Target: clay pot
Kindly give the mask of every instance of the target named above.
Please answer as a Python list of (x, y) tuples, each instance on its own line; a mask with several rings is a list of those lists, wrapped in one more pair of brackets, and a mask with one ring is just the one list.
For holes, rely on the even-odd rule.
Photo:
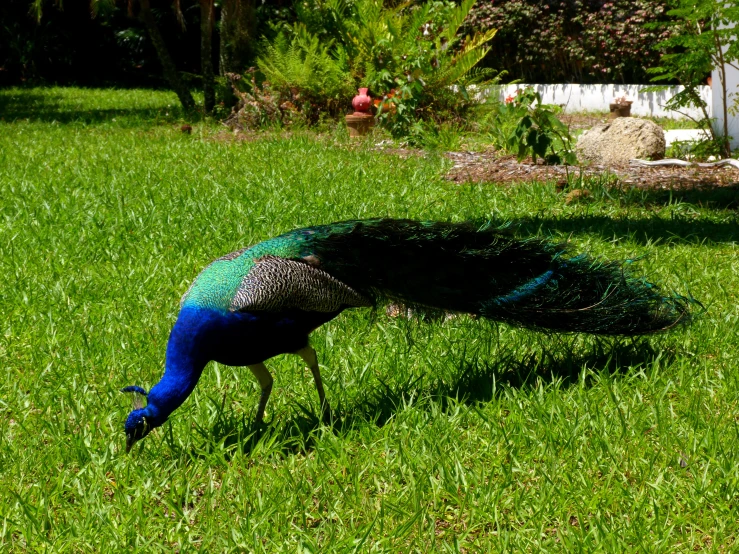
[(631, 113), (631, 107), (632, 101), (628, 101), (624, 103), (609, 103), (610, 115), (611, 118), (622, 117), (630, 117)]
[(367, 93), (369, 88), (358, 88), (359, 94), (354, 97), (352, 101), (352, 105), (355, 110), (354, 115), (365, 114), (369, 111), (372, 103), (370, 98)]

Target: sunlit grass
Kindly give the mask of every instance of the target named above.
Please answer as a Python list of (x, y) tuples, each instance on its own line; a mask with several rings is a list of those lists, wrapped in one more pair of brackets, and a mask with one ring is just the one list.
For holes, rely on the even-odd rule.
[[(739, 262), (737, 205), (721, 195), (674, 197), (605, 189), (592, 181), (590, 203), (566, 205), (552, 184), (458, 186), (441, 179), (447, 162), (437, 156), (401, 158), (372, 151), (371, 144), (351, 145), (342, 134), (278, 136), (270, 133), (251, 141), (223, 140), (217, 123), (199, 122), (191, 136), (181, 133), (175, 95), (161, 91), (0, 90), (0, 304), (3, 314), (0, 347), (0, 543), (7, 551), (111, 551), (139, 547), (148, 551), (431, 552), (524, 552), (553, 551), (618, 552), (733, 551), (737, 540), (739, 381)], [(126, 457), (122, 429), (131, 399), (117, 391), (130, 383), (151, 387), (162, 373), (166, 340), (182, 293), (201, 268), (217, 256), (296, 227), (343, 219), (386, 216), (453, 220), (490, 218), (524, 234), (539, 233), (611, 259), (645, 256), (637, 267), (668, 290), (693, 293), (708, 309), (689, 329), (636, 342), (538, 334), (463, 317), (423, 324), (359, 310), (345, 313), (313, 334), (329, 396), (342, 419), (333, 431), (316, 423), (317, 400), (311, 377), (295, 356), (273, 359), (275, 387), (266, 418), (272, 425), (261, 438), (251, 435), (258, 388), (250, 373), (241, 368), (209, 365), (194, 394), (171, 419)]]

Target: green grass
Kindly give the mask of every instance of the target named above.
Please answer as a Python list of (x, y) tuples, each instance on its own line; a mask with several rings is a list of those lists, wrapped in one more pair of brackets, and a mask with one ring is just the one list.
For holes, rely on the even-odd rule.
[[(140, 549), (152, 552), (432, 552), (729, 552), (737, 549), (739, 486), (739, 307), (739, 224), (735, 194), (699, 192), (684, 197), (608, 190), (591, 181), (591, 202), (568, 205), (552, 184), (457, 186), (441, 179), (447, 162), (437, 156), (401, 158), (347, 143), (342, 131), (322, 136), (265, 134), (251, 141), (220, 140), (217, 123), (200, 123), (191, 135), (181, 134), (174, 95), (157, 91), (0, 90), (0, 304), (3, 313), (0, 345), (0, 547), (3, 551), (94, 552)], [(692, 292), (708, 309), (690, 328), (638, 341), (609, 340), (528, 332), (464, 317), (423, 325), (361, 310), (350, 311), (313, 333), (329, 397), (343, 420), (334, 430), (316, 423), (317, 399), (310, 375), (296, 356), (270, 360), (276, 382), (266, 419), (272, 424), (262, 437), (249, 436), (259, 390), (248, 369), (209, 365), (193, 395), (171, 419), (126, 456), (122, 429), (131, 399), (117, 390), (128, 384), (153, 385), (162, 373), (166, 340), (182, 293), (200, 269), (214, 257), (296, 227), (343, 219), (383, 216), (451, 219), (484, 218), (511, 222), (516, 232), (571, 240), (577, 248), (611, 258), (645, 256), (638, 269), (668, 289)]]
[(653, 121), (665, 130), (686, 129), (696, 129), (700, 128), (695, 121), (687, 118), (675, 118), (663, 116), (655, 116), (651, 117), (642, 117), (646, 119)]

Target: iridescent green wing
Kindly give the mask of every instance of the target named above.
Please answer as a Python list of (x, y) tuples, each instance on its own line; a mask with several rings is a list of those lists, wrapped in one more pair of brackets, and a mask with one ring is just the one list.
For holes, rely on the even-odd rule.
[(266, 310), (276, 311), (293, 308), (327, 312), (336, 311), (344, 307), (372, 306), (371, 300), (316, 266), (318, 260), (313, 256), (314, 242), (337, 230), (337, 225), (316, 227), (295, 230), (222, 257), (209, 264), (194, 281), (182, 298), (180, 305), (229, 311)]

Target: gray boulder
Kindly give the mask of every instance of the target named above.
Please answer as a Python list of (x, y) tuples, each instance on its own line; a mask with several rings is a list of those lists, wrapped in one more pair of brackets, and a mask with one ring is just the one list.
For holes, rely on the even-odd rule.
[(664, 132), (658, 125), (648, 120), (629, 117), (619, 117), (610, 122), (597, 125), (580, 136), (576, 147), (578, 158), (583, 161), (606, 165), (615, 165), (628, 164), (629, 160), (637, 158), (641, 159), (656, 160), (664, 158), (666, 146)]

